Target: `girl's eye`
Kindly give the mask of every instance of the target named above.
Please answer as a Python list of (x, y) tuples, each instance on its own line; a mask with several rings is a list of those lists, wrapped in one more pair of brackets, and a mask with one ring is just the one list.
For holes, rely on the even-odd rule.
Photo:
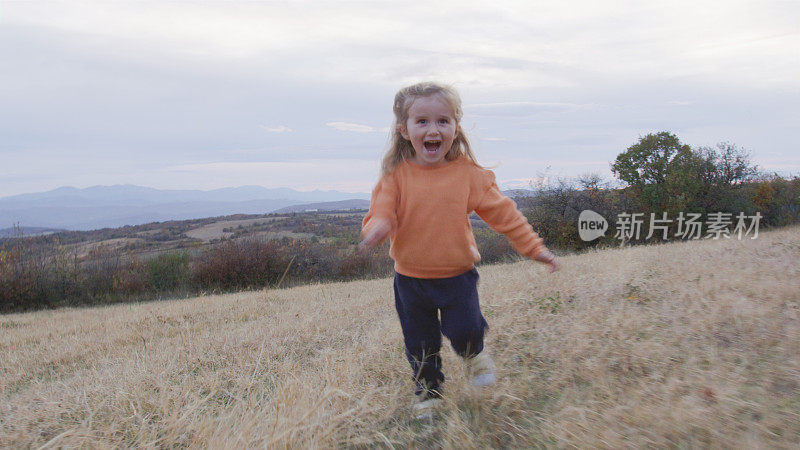
[(450, 122), (446, 119), (440, 119), (439, 123), (444, 124), (446, 124)]
[(417, 121), (419, 122), (417, 123), (423, 124), (427, 122), (427, 120), (425, 119), (421, 119)]

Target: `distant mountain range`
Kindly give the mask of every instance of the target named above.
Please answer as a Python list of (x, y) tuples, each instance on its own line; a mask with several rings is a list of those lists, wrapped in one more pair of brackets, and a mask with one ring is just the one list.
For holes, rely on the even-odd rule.
[(0, 230), (0, 239), (14, 237), (18, 237), (22, 236), (26, 237), (46, 235), (56, 233), (65, 230), (37, 227), (27, 227), (19, 226), (21, 227), (4, 228)]
[[(103, 228), (111, 228), (172, 220), (181, 220), (241, 214), (257, 214), (299, 212), (310, 210), (329, 211), (368, 208), (370, 194), (318, 190), (305, 192), (287, 188), (266, 188), (258, 186), (246, 186), (205, 191), (197, 190), (163, 190), (133, 185), (114, 185), (83, 188), (64, 187), (45, 192), (18, 195), (0, 198), (0, 235), (13, 235), (13, 227), (18, 224), (25, 231), (25, 235), (42, 234), (59, 230), (89, 230)], [(519, 189), (503, 191), (511, 197), (533, 195), (531, 191)]]
[(24, 194), (0, 198), (0, 229), (12, 227), (17, 224), (27, 229), (34, 228), (86, 230), (172, 220), (181, 220), (237, 214), (265, 214), (287, 207), (312, 203), (318, 205), (301, 209), (336, 209), (317, 204), (347, 200), (360, 200), (368, 206), (369, 193), (353, 193), (319, 190), (304, 192), (286, 188), (271, 189), (257, 186), (247, 186), (206, 191), (196, 190), (162, 190), (132, 185), (115, 185), (111, 186), (97, 186), (81, 189), (70, 187), (64, 187), (41, 193)]

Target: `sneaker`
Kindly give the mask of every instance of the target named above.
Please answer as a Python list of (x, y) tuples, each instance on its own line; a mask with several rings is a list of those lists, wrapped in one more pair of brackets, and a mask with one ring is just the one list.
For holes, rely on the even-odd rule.
[(496, 381), (496, 367), (490, 355), (485, 351), (484, 351), (473, 357), (466, 359), (468, 372), (471, 378), (471, 382), (473, 386), (482, 387), (493, 385)]
[(433, 418), (434, 411), (442, 402), (441, 398), (426, 396), (428, 395), (420, 395), (413, 407), (413, 413), (417, 420), (428, 420)]

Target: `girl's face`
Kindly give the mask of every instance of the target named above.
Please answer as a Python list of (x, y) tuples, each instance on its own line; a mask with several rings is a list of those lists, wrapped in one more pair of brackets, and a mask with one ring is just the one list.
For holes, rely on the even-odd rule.
[(419, 165), (436, 167), (446, 164), (445, 155), (449, 151), (458, 132), (458, 125), (454, 117), (454, 113), (448, 102), (437, 95), (432, 95), (415, 99), (410, 107), (406, 124), (398, 126), (400, 132), (403, 137), (411, 142), (416, 154), (411, 160)]

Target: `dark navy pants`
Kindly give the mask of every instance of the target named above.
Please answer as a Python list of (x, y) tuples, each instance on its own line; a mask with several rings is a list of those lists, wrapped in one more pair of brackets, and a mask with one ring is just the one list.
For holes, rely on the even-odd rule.
[(439, 353), (443, 334), (447, 337), (456, 353), (463, 357), (474, 356), (483, 350), (484, 331), (488, 326), (480, 310), (477, 289), (479, 275), (475, 268), (454, 277), (439, 279), (419, 279), (395, 273), (394, 286), (396, 307), (403, 331), (406, 354), (412, 369), (418, 395), (424, 392), (437, 396), (444, 378), (441, 369), (441, 359)]

